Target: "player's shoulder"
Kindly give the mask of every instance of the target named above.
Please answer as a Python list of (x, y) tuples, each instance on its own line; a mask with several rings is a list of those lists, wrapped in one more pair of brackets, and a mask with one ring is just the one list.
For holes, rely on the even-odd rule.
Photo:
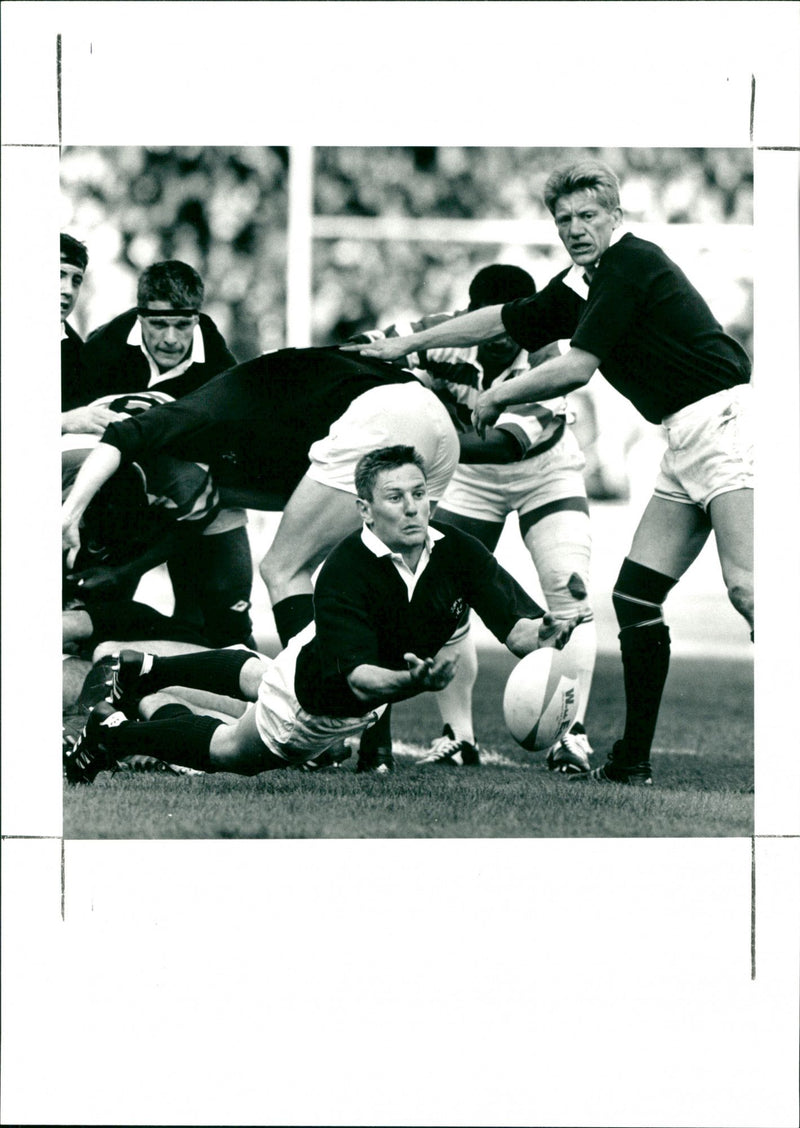
[(199, 312), (199, 325), (204, 337), (222, 338), (222, 334), (212, 317), (204, 312)]
[(630, 232), (626, 232), (614, 243), (610, 246), (603, 256), (603, 260), (610, 263), (623, 262), (632, 262), (647, 263), (654, 260), (662, 261), (668, 258), (662, 248), (652, 241), (644, 239)]
[(462, 563), (471, 560), (476, 555), (481, 556), (489, 554), (482, 542), (469, 533), (434, 517), (431, 521), (431, 527), (443, 535), (435, 540), (434, 548), (440, 555)]
[(121, 342), (125, 344), (128, 335), (136, 320), (137, 314), (136, 307), (125, 311), (109, 321), (95, 328), (86, 338), (85, 346), (95, 349)]
[(327, 556), (321, 572), (341, 569), (352, 571), (354, 562), (369, 558), (369, 551), (362, 542), (360, 527), (340, 540)]

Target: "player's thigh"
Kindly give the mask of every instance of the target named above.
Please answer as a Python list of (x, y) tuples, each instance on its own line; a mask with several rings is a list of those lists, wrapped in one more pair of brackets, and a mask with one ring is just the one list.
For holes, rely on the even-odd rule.
[(223, 724), (213, 732), (211, 744), (211, 763), (216, 771), (229, 771), (247, 775), (252, 775), (276, 768), (285, 768), (288, 761), (275, 755), (267, 749), (258, 731), (255, 716), (255, 706), (250, 705), (242, 716), (233, 725)]
[(727, 586), (746, 584), (752, 587), (753, 559), (753, 489), (741, 489), (720, 494), (709, 503), (709, 515), (714, 532), (723, 575)]
[(437, 523), (448, 524), (471, 535), (482, 542), (486, 548), (493, 552), (497, 545), (503, 529), (504, 523), (490, 520), (485, 520), (454, 512), (446, 508), (442, 502), (436, 509), (435, 518)]
[(357, 396), (339, 418), (333, 422), (327, 435), (309, 447), (309, 476), (321, 484), (355, 494), (354, 475), (358, 459), (369, 451), (398, 444), (413, 446), (425, 461), (429, 494), (433, 502), (441, 499), (458, 463), (459, 453), (458, 438), (446, 408), (433, 393), (416, 381), (375, 387)]
[(698, 556), (706, 542), (711, 530), (711, 520), (699, 506), (670, 500), (654, 495), (650, 499), (635, 532), (628, 556), (633, 561), (669, 577), (679, 579)]
[(234, 724), (247, 708), (247, 702), (206, 691), (191, 689), (187, 687), (171, 686), (157, 691), (142, 698), (139, 704), (139, 720), (153, 720), (159, 709), (168, 704), (180, 704), (191, 710), (195, 715), (208, 716), (222, 720), (227, 724)]
[(521, 518), (521, 528), (523, 539), (532, 559), (548, 609), (557, 614), (582, 614), (589, 611), (589, 593), (591, 566), (591, 529), (589, 515), (583, 508), (570, 506), (565, 498), (564, 508), (549, 510), (546, 515), (531, 523)]
[(289, 572), (316, 568), (341, 539), (360, 525), (355, 495), (323, 484), (305, 475), (287, 502), (274, 538), (264, 562), (272, 569)]

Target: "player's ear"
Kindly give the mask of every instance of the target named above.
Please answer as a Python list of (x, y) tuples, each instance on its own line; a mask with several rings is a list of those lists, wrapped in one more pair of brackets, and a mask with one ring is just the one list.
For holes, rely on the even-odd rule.
[(615, 207), (612, 212), (613, 222), (613, 229), (617, 228), (621, 225), (623, 217), (622, 214), (622, 209), (619, 207)]
[(362, 521), (369, 524), (371, 519), (371, 507), (370, 502), (357, 496), (356, 503), (359, 515)]

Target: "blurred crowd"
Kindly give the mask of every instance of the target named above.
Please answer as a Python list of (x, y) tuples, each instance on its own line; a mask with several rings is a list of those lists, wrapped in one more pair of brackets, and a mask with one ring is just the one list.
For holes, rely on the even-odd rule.
[[(524, 267), (541, 286), (566, 263), (554, 232), (537, 243), (470, 241), (469, 231), (497, 219), (551, 226), (542, 198), (543, 183), (554, 165), (587, 153), (600, 157), (619, 173), (626, 222), (646, 224), (700, 225), (711, 231), (753, 224), (753, 159), (750, 149), (582, 149), (453, 147), (317, 147), (313, 153), (313, 212), (326, 220), (326, 235), (313, 240), (308, 342), (286, 341), (287, 235), (290, 149), (279, 147), (200, 148), (66, 147), (61, 162), (63, 209), (60, 227), (88, 243), (91, 259), (75, 324), (82, 336), (135, 303), (136, 278), (151, 262), (177, 258), (195, 267), (207, 285), (204, 307), (240, 360), (289, 344), (336, 344), (359, 332), (423, 314), (462, 309), (470, 278), (485, 264), (502, 261)], [(650, 430), (611, 389), (595, 382), (580, 404), (578, 424), (589, 463), (589, 491), (597, 496), (626, 496), (624, 457)], [(681, 261), (725, 327), (752, 354), (752, 260), (735, 238), (681, 248)], [(457, 238), (410, 238), (407, 222), (460, 221)], [(616, 424), (605, 440), (598, 434), (603, 416)], [(385, 228), (393, 219), (404, 228), (395, 238)], [(340, 236), (334, 232), (336, 216), (350, 225)], [(384, 224), (377, 233), (369, 222)]]
[[(207, 282), (206, 312), (214, 319), (236, 355), (246, 358), (287, 343), (285, 337), (287, 193), (290, 150), (278, 147), (196, 148), (72, 148), (64, 150), (61, 169), (64, 204), (61, 227), (89, 243), (93, 265), (85, 287), (77, 329), (87, 332), (132, 303), (136, 277), (151, 262), (175, 257), (194, 266)], [(749, 149), (707, 149), (389, 148), (321, 147), (314, 151), (314, 214), (320, 216), (482, 220), (547, 220), (541, 192), (548, 171), (558, 162), (588, 151), (608, 162), (621, 177), (625, 216), (628, 222), (723, 225), (752, 223), (752, 156)], [(406, 315), (451, 310), (463, 297), (469, 279), (481, 265), (502, 259), (523, 265), (542, 283), (562, 265), (563, 253), (552, 244), (513, 248), (502, 244), (391, 239), (316, 238), (313, 249), (312, 344), (327, 344)], [(751, 352), (752, 291), (748, 263), (729, 253), (729, 262), (714, 264), (715, 272), (726, 279), (724, 307), (717, 315)]]

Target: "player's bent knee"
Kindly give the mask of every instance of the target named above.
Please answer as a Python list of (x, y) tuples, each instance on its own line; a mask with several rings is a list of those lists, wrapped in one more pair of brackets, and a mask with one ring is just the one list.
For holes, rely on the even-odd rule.
[(246, 700), (255, 701), (258, 696), (258, 692), (263, 675), (270, 667), (270, 660), (260, 655), (253, 655), (252, 659), (248, 660), (242, 668), (239, 675), (241, 692)]
[(264, 770), (264, 754), (266, 750), (261, 742), (253, 739), (252, 734), (240, 723), (233, 725), (220, 725), (212, 734), (209, 757), (214, 771), (227, 771), (242, 775), (253, 776)]
[(754, 616), (754, 592), (752, 584), (742, 583), (734, 583), (728, 586), (728, 594), (731, 603), (738, 612), (752, 625)]

